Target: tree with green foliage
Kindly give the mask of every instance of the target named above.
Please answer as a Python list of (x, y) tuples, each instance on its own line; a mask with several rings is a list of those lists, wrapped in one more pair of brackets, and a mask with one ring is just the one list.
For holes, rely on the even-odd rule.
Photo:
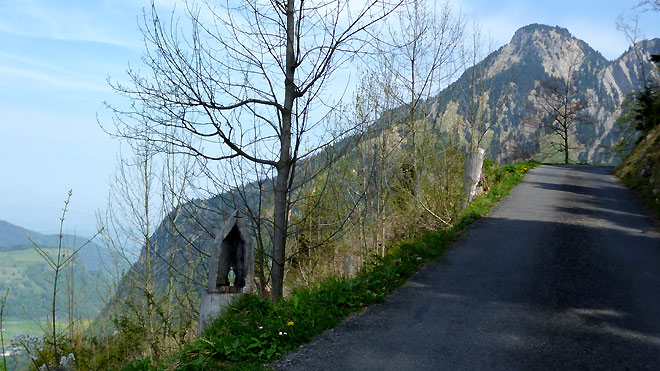
[(660, 86), (657, 81), (652, 81), (647, 87), (633, 95), (632, 102), (632, 109), (628, 118), (633, 123), (636, 130), (640, 131), (642, 135), (648, 132), (660, 123)]
[(660, 84), (660, 77), (657, 66), (648, 68), (649, 62), (659, 63), (654, 59), (659, 57), (650, 54), (646, 49), (647, 41), (638, 41), (644, 36), (639, 23), (639, 16), (641, 12), (650, 11), (660, 11), (660, 6), (657, 0), (643, 0), (631, 9), (622, 12), (616, 19), (617, 29), (623, 33), (631, 47), (638, 71), (637, 76), (638, 81), (642, 84), (642, 88), (626, 95), (620, 105), (621, 112), (612, 129), (617, 139), (613, 144), (609, 146), (609, 150), (619, 158), (623, 158), (631, 152), (643, 137), (647, 133), (657, 124), (660, 114), (659, 88)]
[(620, 133), (620, 140), (612, 148), (613, 152), (618, 154), (623, 157), (628, 154), (643, 137), (647, 133), (660, 123), (660, 88), (657, 82), (652, 82), (645, 88), (627, 95), (621, 105), (621, 113), (617, 120), (613, 129)]

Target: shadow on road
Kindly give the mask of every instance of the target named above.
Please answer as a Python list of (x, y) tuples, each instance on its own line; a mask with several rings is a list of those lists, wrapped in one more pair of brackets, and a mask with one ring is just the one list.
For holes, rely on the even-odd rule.
[(660, 370), (660, 234), (652, 230), (656, 220), (646, 214), (635, 197), (610, 176), (612, 168), (583, 166), (543, 166), (532, 171), (521, 187), (517, 188), (492, 214), (472, 224), (464, 238), (448, 251), (444, 261), (426, 266), (382, 304), (370, 307), (360, 314), (345, 321), (334, 330), (325, 332), (301, 350), (274, 365), (278, 369), (305, 370), (476, 370), (489, 369), (512, 370)]

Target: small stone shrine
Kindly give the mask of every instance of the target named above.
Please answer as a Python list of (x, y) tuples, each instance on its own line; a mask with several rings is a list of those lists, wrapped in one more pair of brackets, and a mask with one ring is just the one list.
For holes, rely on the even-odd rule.
[(211, 323), (231, 302), (254, 289), (254, 256), (253, 243), (243, 220), (236, 210), (226, 222), (213, 243), (209, 268), (208, 289), (202, 293), (199, 317), (199, 333), (201, 334), (207, 325)]

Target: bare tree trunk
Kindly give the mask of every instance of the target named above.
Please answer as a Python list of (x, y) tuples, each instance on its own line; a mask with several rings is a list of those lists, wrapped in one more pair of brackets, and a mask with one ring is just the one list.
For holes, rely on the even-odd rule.
[(294, 52), (295, 31), (294, 26), (294, 0), (288, 0), (286, 11), (286, 25), (287, 29), (286, 52), (285, 93), (285, 99), (282, 114), (282, 126), (280, 136), (280, 156), (277, 167), (277, 174), (274, 195), (274, 219), (273, 258), (271, 274), (272, 278), (272, 301), (279, 301), (283, 293), (283, 287), (285, 258), (285, 251), (288, 221), (288, 194), (290, 175), (292, 169), (291, 160), (291, 136), (292, 110), (296, 92), (294, 83), (296, 64)]
[(568, 134), (567, 130), (565, 130), (564, 137), (564, 149), (565, 147), (564, 156), (564, 162), (565, 164), (569, 164), (569, 155), (568, 138)]
[[(3, 331), (0, 331), (0, 350), (4, 369), (7, 370), (7, 360), (5, 354), (5, 345), (4, 340)], [(0, 329), (4, 329), (3, 324), (3, 319), (4, 309), (7, 299), (9, 292), (9, 288), (7, 288), (4, 296), (0, 301)]]
[(481, 188), (479, 184), (481, 180), (484, 155), (485, 151), (481, 148), (477, 148), (477, 149), (468, 153), (466, 157), (463, 181), (463, 193), (465, 197), (462, 204), (463, 209), (477, 196), (481, 193)]
[(566, 93), (563, 97), (564, 101), (563, 112), (563, 124), (560, 125), (563, 127), (564, 141), (564, 163), (567, 164), (569, 163), (569, 153), (568, 138), (569, 132), (568, 134), (569, 122), (569, 114), (568, 110), (569, 102), (570, 83), (571, 77), (569, 71), (569, 76), (564, 81), (565, 86), (564, 90)]
[(282, 297), (283, 291), (284, 268), (285, 262), (285, 247), (287, 235), (287, 230), (288, 204), (287, 193), (289, 178), (288, 176), (290, 167), (278, 170), (274, 194), (274, 207), (273, 258), (271, 271), (272, 283), (272, 300), (277, 301)]
[(578, 89), (574, 84), (572, 78), (574, 71), (580, 64), (580, 60), (572, 60), (570, 64), (566, 75), (562, 77), (560, 82), (549, 80), (541, 82), (535, 93), (531, 122), (535, 122), (539, 126), (545, 128), (546, 132), (554, 136), (550, 138), (552, 151), (552, 155), (563, 154), (565, 164), (570, 164), (570, 151), (579, 148), (579, 139), (575, 138), (573, 147), (570, 146), (570, 133), (577, 134), (579, 126), (593, 124), (594, 117), (589, 114), (588, 109), (590, 104), (588, 99)]
[[(337, 105), (329, 103), (324, 87), (338, 67), (364, 51), (363, 47), (376, 32), (375, 27), (401, 4), (400, 0), (368, 2), (357, 8), (349, 6), (349, 0), (333, 2), (313, 2), (283, 0), (262, 3), (247, 1), (243, 4), (201, 1), (208, 9), (214, 22), (207, 26), (197, 10), (188, 13), (191, 23), (191, 43), (183, 42), (178, 26), (163, 24), (157, 14), (155, 2), (151, 1), (151, 15), (145, 14), (143, 32), (147, 41), (145, 60), (153, 73), (153, 78), (143, 78), (138, 71), (129, 71), (132, 88), (114, 84), (115, 90), (128, 96), (137, 104), (127, 111), (109, 107), (116, 115), (116, 135), (131, 140), (149, 139), (159, 151), (169, 152), (176, 146), (175, 152), (202, 159), (203, 166), (209, 174), (213, 172), (206, 164), (229, 163), (230, 167), (239, 167), (244, 163), (252, 163), (259, 167), (240, 179), (235, 179), (235, 184), (217, 183), (231, 191), (247, 179), (271, 178), (276, 171), (273, 191), (274, 211), (267, 227), (272, 227), (272, 256), (271, 283), (273, 300), (277, 301), (282, 296), (286, 253), (286, 240), (290, 230), (288, 223), (291, 206), (296, 200), (291, 196), (296, 165), (354, 129), (338, 131), (328, 130), (310, 148), (300, 149), (312, 129), (323, 126), (328, 121), (309, 114), (317, 105), (330, 113)], [(216, 140), (221, 146), (203, 146)], [(146, 120), (147, 126), (134, 125)], [(302, 184), (310, 179), (299, 179)]]

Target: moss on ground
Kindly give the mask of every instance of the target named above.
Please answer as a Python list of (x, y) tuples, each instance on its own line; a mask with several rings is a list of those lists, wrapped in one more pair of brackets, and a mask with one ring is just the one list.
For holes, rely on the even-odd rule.
[(614, 174), (618, 177), (639, 196), (658, 218), (660, 218), (660, 125), (653, 129), (640, 141), (636, 147), (616, 169)]

